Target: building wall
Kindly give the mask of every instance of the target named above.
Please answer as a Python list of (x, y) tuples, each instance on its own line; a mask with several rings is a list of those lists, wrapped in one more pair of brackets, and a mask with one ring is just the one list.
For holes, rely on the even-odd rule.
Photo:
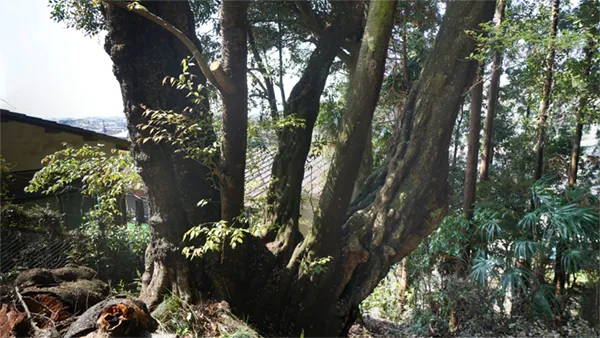
[(83, 136), (71, 133), (59, 132), (51, 130), (47, 130), (43, 127), (31, 125), (14, 121), (7, 121), (1, 123), (0, 136), (0, 151), (7, 163), (11, 164), (11, 171), (16, 172), (34, 170), (42, 168), (41, 161), (44, 157), (62, 149), (65, 142), (77, 149), (85, 144), (95, 145), (100, 144), (104, 144), (107, 150), (117, 148), (115, 143), (104, 141), (85, 140)]
[(81, 224), (82, 216), (94, 206), (96, 202), (94, 198), (83, 196), (77, 191), (72, 191), (56, 196), (47, 196), (40, 194), (33, 194), (25, 193), (24, 189), (37, 170), (43, 167), (41, 161), (45, 157), (64, 148), (63, 143), (67, 143), (75, 148), (80, 148), (85, 144), (94, 145), (103, 144), (106, 152), (119, 147), (114, 141), (104, 140), (96, 140), (73, 133), (69, 133), (17, 121), (3, 120), (0, 126), (0, 153), (9, 166), (13, 180), (9, 184), (9, 191), (15, 198), (15, 203), (29, 203), (47, 206), (63, 214), (63, 219), (67, 228), (75, 228)]

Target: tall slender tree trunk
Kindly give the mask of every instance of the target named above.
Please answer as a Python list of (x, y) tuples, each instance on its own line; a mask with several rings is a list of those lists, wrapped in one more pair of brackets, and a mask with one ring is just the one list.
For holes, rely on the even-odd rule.
[(454, 142), (453, 157), (452, 164), (452, 168), (456, 168), (457, 162), (458, 149), (460, 142), (460, 130), (464, 116), (464, 112), (463, 108), (464, 104), (464, 99), (461, 103), (459, 110), (459, 114), (460, 114), (455, 126)]
[[(578, 107), (577, 108), (575, 133), (572, 139), (572, 144), (570, 164), (568, 170), (568, 186), (573, 187), (576, 185), (578, 173), (578, 166), (581, 149), (581, 142), (583, 131), (583, 118), (585, 106), (587, 103), (587, 93), (584, 93), (580, 98)], [(560, 295), (563, 291), (565, 287), (566, 273), (562, 261), (564, 250), (564, 246), (557, 246), (554, 269), (554, 275), (555, 295)], [(594, 40), (593, 35), (589, 40), (586, 49), (585, 67), (584, 74), (586, 76), (590, 76), (592, 54), (594, 50)]]
[[(536, 145), (536, 160), (534, 174), (534, 181), (541, 179), (544, 171), (544, 152), (546, 133), (546, 123), (547, 119), (554, 72), (553, 68), (556, 51), (555, 50), (555, 40), (557, 33), (560, 4), (560, 0), (552, 0), (552, 14), (548, 50), (548, 54), (546, 60), (546, 69), (543, 88), (542, 100), (538, 117), (538, 133)], [(545, 284), (545, 275), (546, 267), (549, 257), (538, 252), (535, 262), (534, 275), (539, 284)], [(531, 208), (535, 209), (537, 202), (533, 197), (531, 201)]]
[(284, 114), (286, 110), (286, 98), (284, 85), (283, 81), (284, 71), (283, 66), (284, 68), (283, 61), (283, 45), (282, 41), (283, 37), (282, 24), (278, 13), (278, 31), (277, 46), (278, 50), (279, 72), (279, 85), (281, 100), (283, 107)]
[(563, 255), (565, 248), (563, 244), (559, 244), (556, 249), (556, 253), (554, 265), (554, 277), (553, 282), (555, 286), (555, 295), (558, 296), (562, 294), (564, 290), (565, 286), (566, 278), (566, 272), (563, 265)]
[[(570, 186), (575, 186), (578, 174), (578, 167), (581, 149), (581, 142), (583, 131), (584, 113), (588, 100), (588, 93), (586, 92), (580, 97), (579, 104), (577, 108), (575, 133), (572, 140), (571, 158), (569, 167), (568, 184)], [(592, 58), (595, 47), (595, 42), (594, 37), (597, 29), (593, 28), (585, 50), (585, 63), (584, 76), (589, 77), (591, 72)]]
[[(482, 153), (480, 177), (480, 181), (487, 181), (489, 178), (489, 173), (492, 162), (493, 142), (493, 125), (496, 107), (498, 103), (500, 77), (502, 73), (502, 53), (496, 45), (493, 55), (492, 70), (488, 100), (487, 112), (485, 122), (485, 132)], [(496, 11), (494, 19), (495, 21), (495, 30), (496, 34), (500, 34), (500, 29), (504, 15), (507, 0), (497, 0)]]
[(223, 70), (235, 85), (235, 92), (231, 93), (222, 92), (223, 111), (222, 116), (222, 130), (223, 134), (221, 171), (222, 176), (220, 189), (221, 193), (221, 218), (231, 224), (243, 211), (246, 155), (248, 102), (247, 97), (247, 45), (248, 27), (247, 12), (249, 1), (225, 0), (222, 2), (221, 17)]
[[(467, 160), (465, 174), (465, 179), (463, 201), (463, 213), (469, 224), (468, 229), (472, 228), (471, 223), (474, 212), (474, 205), (476, 198), (476, 192), (477, 170), (479, 147), (479, 141), (481, 125), (481, 113), (483, 90), (483, 63), (478, 68), (478, 72), (471, 90), (471, 97), (470, 114), (469, 131), (467, 143)], [(471, 265), (472, 247), (470, 240), (465, 247), (457, 266), (457, 275), (461, 277), (467, 276)]]
[(553, 68), (556, 51), (555, 50), (555, 40), (557, 33), (560, 0), (552, 0), (552, 16), (550, 34), (549, 38), (548, 53), (546, 60), (546, 69), (543, 88), (543, 92), (538, 119), (538, 133), (536, 145), (536, 161), (534, 174), (534, 178), (537, 182), (542, 176), (544, 171), (544, 152), (546, 133), (546, 123), (548, 115), (548, 110), (550, 103), (550, 98), (554, 72)]
[(483, 87), (483, 65), (479, 67), (478, 75), (471, 91), (471, 101), (470, 116), (467, 157), (464, 191), (463, 206), (463, 212), (467, 220), (471, 221), (473, 214), (473, 208), (476, 196), (477, 167), (478, 161), (480, 129), (481, 129), (481, 114)]
[(398, 264), (397, 268), (395, 272), (396, 276), (398, 279), (398, 311), (402, 314), (404, 310), (404, 306), (406, 303), (406, 290), (410, 287), (408, 278), (407, 259), (403, 258)]

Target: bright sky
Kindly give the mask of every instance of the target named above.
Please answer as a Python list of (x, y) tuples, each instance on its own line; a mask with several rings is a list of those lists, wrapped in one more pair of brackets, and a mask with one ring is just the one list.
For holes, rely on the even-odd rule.
[(0, 107), (33, 116), (44, 118), (106, 116), (117, 116), (122, 114), (122, 100), (118, 82), (112, 72), (112, 62), (103, 49), (104, 37), (85, 38), (83, 33), (54, 22), (50, 18), (50, 11), (47, 0), (0, 0)]

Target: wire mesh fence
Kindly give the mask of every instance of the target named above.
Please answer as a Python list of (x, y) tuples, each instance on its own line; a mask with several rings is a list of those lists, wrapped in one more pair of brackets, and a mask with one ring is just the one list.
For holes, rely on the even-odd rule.
[(70, 254), (77, 239), (70, 235), (52, 235), (45, 233), (2, 229), (0, 232), (0, 272), (5, 273), (18, 269), (41, 268), (58, 268), (63, 267), (71, 261)]

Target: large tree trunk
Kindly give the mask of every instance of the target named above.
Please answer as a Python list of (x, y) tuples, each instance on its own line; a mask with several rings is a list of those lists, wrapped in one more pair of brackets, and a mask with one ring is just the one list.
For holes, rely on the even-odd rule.
[[(487, 112), (485, 122), (485, 132), (482, 153), (480, 179), (482, 181), (487, 181), (489, 178), (489, 173), (492, 162), (493, 136), (493, 123), (495, 115), (496, 106), (498, 102), (499, 90), (499, 84), (502, 71), (502, 54), (497, 46), (493, 53), (492, 70), (488, 100)], [(495, 27), (496, 33), (499, 33), (503, 18), (506, 5), (506, 0), (498, 0), (495, 15)]]
[(542, 177), (544, 169), (544, 152), (546, 133), (546, 123), (548, 115), (548, 110), (550, 102), (550, 96), (552, 87), (554, 62), (555, 56), (555, 41), (557, 30), (559, 10), (560, 0), (553, 0), (552, 5), (552, 16), (548, 50), (548, 54), (546, 60), (546, 71), (544, 81), (542, 100), (538, 118), (538, 133), (536, 145), (536, 161), (534, 175), (534, 179), (537, 181)]
[[(142, 104), (151, 109), (170, 109), (180, 112), (189, 105), (184, 93), (161, 84), (165, 76), (175, 76), (181, 73), (181, 60), (190, 54), (180, 41), (158, 25), (125, 9), (112, 5), (105, 5), (104, 14), (108, 33), (106, 37), (105, 49), (114, 63), (113, 71), (120, 84), (129, 131), (132, 141), (132, 155), (148, 190), (148, 197), (150, 209), (151, 242), (146, 252), (146, 268), (143, 276), (141, 297), (151, 308), (159, 302), (167, 288), (184, 299), (194, 299), (194, 280), (190, 275), (189, 262), (181, 253), (181, 242), (185, 232), (203, 221), (215, 221), (219, 219), (218, 203), (213, 207), (197, 208), (196, 203), (203, 199), (219, 202), (219, 195), (209, 182), (211, 172), (209, 168), (178, 153), (167, 143), (139, 142), (149, 135), (137, 126), (147, 123)], [(199, 43), (194, 33), (194, 21), (187, 1), (157, 2), (143, 2), (148, 10), (166, 20), (187, 35), (200, 48)], [(207, 114), (207, 105), (195, 107), (193, 114), (210, 126), (210, 119)], [(203, 138), (209, 146), (215, 138), (209, 127)], [(204, 77), (198, 73), (199, 82), (205, 83)]]

